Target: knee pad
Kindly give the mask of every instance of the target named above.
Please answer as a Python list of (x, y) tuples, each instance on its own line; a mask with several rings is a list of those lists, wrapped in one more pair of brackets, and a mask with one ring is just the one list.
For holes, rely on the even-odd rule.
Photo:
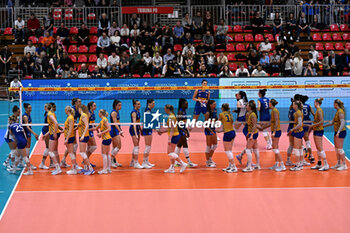
[(184, 156), (189, 156), (189, 152), (188, 148), (183, 148), (183, 153), (186, 155)]
[(10, 153), (10, 157), (11, 159), (15, 158), (16, 152), (16, 150), (11, 150)]
[(211, 151), (215, 151), (217, 147), (217, 144), (213, 144), (211, 147)]
[(88, 150), (91, 154), (92, 153), (97, 149), (97, 146), (88, 146)]
[(81, 152), (80, 154), (81, 156), (84, 160), (88, 158), (86, 153), (85, 152)]
[(253, 149), (253, 152), (257, 155), (259, 155), (259, 149)]
[(233, 159), (233, 155), (232, 151), (225, 151), (226, 154), (228, 159), (231, 160)]
[(206, 146), (206, 148), (205, 152), (208, 153), (210, 152), (211, 148), (210, 146)]
[(291, 146), (289, 146), (287, 150), (287, 154), (290, 155), (291, 155), (293, 151), (293, 147)]
[(50, 158), (54, 158), (55, 157), (55, 153), (53, 152), (52, 152), (47, 153), (49, 154)]
[(274, 149), (272, 150), (275, 154), (279, 154), (280, 153), (279, 149)]
[(321, 155), (323, 156), (320, 156), (324, 159), (326, 159), (326, 155), (325, 151), (321, 151), (320, 154)]
[(27, 156), (29, 156), (30, 152), (30, 148), (25, 148)]
[(118, 153), (120, 149), (117, 147), (116, 147), (112, 149), (111, 154), (114, 156), (118, 154), (116, 153)]
[(23, 159), (23, 160), (25, 163), (29, 163), (30, 162), (28, 156), (25, 156)]
[(145, 148), (144, 153), (149, 154), (151, 150), (151, 146), (145, 146)]
[(309, 149), (311, 148), (311, 142), (310, 141), (306, 141), (305, 144), (306, 144), (306, 148)]
[(76, 153), (77, 152), (78, 144), (76, 142), (73, 146), (73, 152)]
[(69, 155), (71, 159), (72, 160), (76, 159), (75, 154), (73, 153), (69, 153)]
[(252, 155), (252, 153), (251, 149), (245, 149), (245, 151), (247, 155), (247, 157), (251, 159)]
[(343, 149), (337, 149), (338, 154), (344, 154), (345, 153)]
[(266, 130), (268, 129), (264, 129), (262, 134), (263, 134), (264, 137), (268, 137), (269, 135), (268, 131)]
[(300, 156), (300, 152), (299, 149), (297, 149), (293, 148), (293, 154), (296, 156)]
[(139, 146), (134, 146), (133, 150), (133, 154), (136, 155), (139, 153)]
[(48, 148), (47, 147), (44, 151), (43, 156), (46, 157), (47, 157), (49, 152)]
[(304, 155), (304, 149), (299, 149), (299, 156), (303, 157)]
[(169, 153), (168, 156), (173, 159), (177, 159), (178, 157), (178, 155), (176, 153), (172, 152), (173, 153)]
[(175, 150), (175, 152), (176, 154), (180, 154), (181, 148), (180, 147), (176, 147)]

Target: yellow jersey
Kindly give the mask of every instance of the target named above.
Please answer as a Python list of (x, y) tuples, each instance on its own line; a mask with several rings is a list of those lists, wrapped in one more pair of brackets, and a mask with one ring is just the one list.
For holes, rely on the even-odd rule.
[(226, 111), (225, 112), (221, 112), (219, 116), (222, 120), (223, 128), (224, 133), (229, 132), (234, 130), (233, 127), (233, 118), (231, 114), (229, 113), (231, 112)]
[(89, 135), (89, 130), (86, 131), (85, 135), (83, 135), (85, 128), (86, 127), (90, 127), (88, 125), (86, 126), (83, 120), (81, 120), (85, 117), (88, 122), (89, 120), (89, 119), (86, 113), (82, 113), (79, 119), (78, 128), (79, 137), (83, 137), (81, 136), (88, 137)]
[(51, 120), (50, 116), (52, 116), (56, 119), (57, 119), (55, 113), (54, 113), (50, 111), (49, 110), (47, 117), (47, 121), (49, 125), (49, 134), (52, 135), (55, 133), (58, 133), (57, 132), (57, 131), (55, 132), (55, 125), (53, 121)]
[[(302, 114), (301, 110), (297, 110), (294, 114), (294, 127), (293, 125), (294, 129), (298, 124), (298, 118), (301, 117), (303, 122), (303, 112)], [(296, 133), (302, 132), (304, 130), (303, 127), (298, 128), (300, 129), (293, 131)]]
[[(322, 109), (323, 108), (318, 107), (320, 108), (317, 108), (314, 118), (314, 119), (313, 123), (316, 124), (320, 122), (321, 120), (321, 115), (323, 120), (324, 113)], [(320, 131), (324, 130), (323, 124), (320, 125), (313, 128), (314, 131)]]
[[(282, 130), (280, 128), (280, 115), (279, 111), (275, 106), (272, 110), (271, 115), (271, 131), (274, 132)], [(277, 119), (275, 119), (275, 113), (277, 113)], [(275, 127), (276, 123), (277, 121), (277, 128)]]
[[(74, 117), (73, 115), (69, 115), (66, 120), (64, 124), (64, 134), (65, 138), (68, 138), (75, 137), (74, 126)], [(72, 121), (73, 125), (73, 127), (70, 135), (68, 135), (69, 129), (69, 121)]]
[[(107, 125), (108, 121), (106, 117), (103, 117), (101, 121), (100, 120), (101, 128), (101, 132), (102, 132), (108, 129)], [(108, 130), (106, 133), (102, 134), (102, 139), (105, 140), (111, 139), (110, 133)]]
[[(339, 115), (340, 114), (342, 113), (344, 116), (345, 119), (345, 113), (343, 109), (339, 108), (337, 111), (333, 120), (334, 124), (334, 131), (337, 132), (338, 132), (339, 129), (341, 124), (340, 120)], [(344, 126), (343, 129), (340, 131), (344, 131), (346, 130)]]
[[(179, 135), (179, 132), (177, 126), (177, 120), (174, 114), (172, 113), (170, 113), (167, 121), (168, 131), (168, 136), (170, 136), (171, 130), (172, 126), (173, 128), (173, 136), (175, 136)], [(171, 124), (170, 122), (171, 120)]]
[(248, 117), (247, 121), (248, 129), (248, 133), (252, 133), (254, 134), (258, 132), (258, 130), (255, 126), (255, 131), (253, 132), (254, 125), (253, 124), (252, 118), (255, 117), (257, 120), (257, 116), (255, 112), (251, 112)]

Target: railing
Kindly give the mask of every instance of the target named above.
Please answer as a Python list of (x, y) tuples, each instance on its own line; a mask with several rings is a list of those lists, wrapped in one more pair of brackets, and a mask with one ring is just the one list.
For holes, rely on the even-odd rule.
[(13, 8), (9, 8), (5, 7), (7, 8), (0, 8), (0, 28), (3, 29), (8, 27), (12, 27), (14, 22), (13, 19)]
[(230, 5), (226, 7), (226, 22), (230, 25), (241, 25), (241, 26), (250, 24), (250, 22), (256, 11), (262, 12), (261, 11), (261, 6), (259, 5)]
[(206, 13), (208, 10), (211, 14), (211, 16), (213, 19), (214, 24), (219, 24), (220, 19), (224, 19), (225, 21), (225, 7), (220, 5), (194, 5), (196, 6), (191, 6), (191, 12), (192, 18), (195, 17), (196, 13), (196, 12), (200, 11), (203, 18), (204, 19), (206, 15)]

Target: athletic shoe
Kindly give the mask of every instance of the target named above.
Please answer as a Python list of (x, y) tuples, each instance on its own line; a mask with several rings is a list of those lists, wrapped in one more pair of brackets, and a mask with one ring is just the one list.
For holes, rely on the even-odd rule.
[(230, 165), (226, 168), (222, 169), (222, 171), (226, 172), (231, 169), (231, 165)]
[(198, 164), (192, 163), (194, 162), (189, 161), (188, 163), (188, 167), (193, 168), (198, 167)]
[(181, 165), (180, 173), (183, 173), (186, 169), (188, 164), (184, 162), (183, 161), (182, 167)]
[(55, 165), (52, 163), (50, 163), (49, 168), (55, 168)]
[(153, 164), (148, 161), (146, 162), (147, 164), (148, 165), (152, 167), (156, 166), (154, 165), (156, 164)]
[(279, 168), (283, 171), (287, 170), (286, 169), (285, 165), (283, 164), (284, 165), (280, 165)]
[(72, 169), (68, 171), (65, 173), (69, 175), (74, 175), (78, 174), (78, 173), (76, 169)]
[(52, 171), (51, 174), (53, 175), (57, 175), (63, 172), (62, 171), (61, 169), (56, 169)]
[(274, 170), (279, 167), (275, 164), (271, 167), (269, 167), (269, 170)]
[(50, 168), (45, 165), (46, 164), (41, 163), (39, 166), (40, 169), (43, 169), (48, 170)]
[(130, 164), (129, 165), (130, 167), (134, 167), (134, 160), (131, 160)]
[(77, 165), (74, 167), (78, 170), (82, 170), (83, 168), (78, 165)]
[(233, 173), (238, 172), (238, 168), (237, 170), (236, 166), (231, 166), (233, 167), (229, 167), (231, 168), (225, 172), (229, 173)]
[(295, 166), (295, 165), (291, 160), (287, 160), (285, 164), (287, 166)]
[(342, 165), (335, 170), (340, 171), (347, 170), (347, 166), (346, 165)]
[(254, 165), (254, 169), (257, 170), (261, 170), (261, 166), (258, 164), (256, 165)]
[(37, 167), (31, 164), (31, 168), (32, 170), (36, 170), (37, 168)]
[(212, 168), (216, 168), (216, 164), (211, 161), (206, 161), (206, 167)]
[(277, 172), (281, 172), (282, 170), (283, 169), (279, 166), (275, 166), (275, 168), (273, 170)]
[(33, 171), (31, 170), (26, 171), (28, 172), (26, 172), (22, 174), (27, 176), (28, 175), (33, 175)]
[(174, 167), (180, 167), (182, 165), (177, 161), (175, 161)]
[(242, 170), (244, 172), (251, 172), (255, 169), (252, 167), (247, 167)]
[(111, 162), (111, 167), (116, 168), (119, 166), (113, 161), (113, 158)]
[(302, 162), (302, 166), (309, 166), (312, 165), (308, 162), (304, 160)]
[(17, 166), (17, 167), (22, 168), (26, 167), (25, 166), (25, 163), (24, 165), (23, 161), (20, 161)]
[(10, 161), (4, 161), (3, 164), (3, 166), (7, 167), (10, 163), (8, 162)]
[(271, 150), (272, 149), (272, 145), (267, 145), (266, 150)]
[(242, 164), (242, 156), (240, 155), (236, 155), (236, 158), (240, 164), (241, 166)]
[(139, 162), (135, 162), (137, 163), (134, 163), (134, 168), (139, 169), (143, 169), (144, 167), (139, 164)]
[(308, 160), (309, 160), (311, 164), (315, 163), (315, 158), (312, 156), (308, 156)]
[(112, 170), (108, 168), (107, 167), (107, 172), (110, 173), (112, 173)]
[(322, 168), (322, 166), (317, 164), (318, 165), (316, 165), (310, 168), (313, 170), (320, 170), (318, 169)]
[(175, 169), (172, 167), (168, 168), (170, 169), (164, 170), (164, 173), (175, 173)]
[(7, 171), (12, 174), (15, 174), (17, 170), (18, 169), (16, 169), (12, 167), (8, 168), (7, 167)]
[(65, 162), (61, 162), (60, 165), (60, 167), (67, 168), (71, 166), (69, 165)]
[(295, 167), (290, 168), (290, 171), (300, 171), (301, 169), (301, 167), (297, 166), (293, 166)]
[(325, 165), (319, 169), (317, 170), (321, 171), (325, 171), (329, 170), (329, 165)]
[(93, 170), (89, 170), (83, 174), (89, 176), (87, 175), (92, 175), (96, 172)]
[(91, 163), (89, 164), (93, 167), (95, 167), (97, 166)]
[(98, 170), (98, 174), (108, 174), (108, 173), (107, 169), (103, 169), (99, 171)]
[(150, 169), (153, 167), (148, 164), (149, 163), (144, 162), (143, 162), (141, 166), (146, 169)]
[(331, 167), (331, 169), (336, 169), (340, 167), (341, 166), (338, 162), (336, 165)]
[(79, 171), (78, 170), (78, 174), (83, 174), (89, 171), (90, 170), (82, 169)]

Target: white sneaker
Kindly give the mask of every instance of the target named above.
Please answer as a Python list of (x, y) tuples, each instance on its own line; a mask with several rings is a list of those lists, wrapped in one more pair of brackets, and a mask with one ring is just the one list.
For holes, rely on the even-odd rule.
[(8, 161), (4, 161), (3, 164), (3, 166), (7, 167), (10, 163)]
[(99, 171), (98, 170), (98, 174), (108, 174), (108, 173), (107, 169), (103, 169)]
[(107, 172), (110, 173), (112, 173), (112, 170), (108, 168), (107, 167)]
[(156, 164), (153, 164), (148, 161), (147, 160), (147, 165), (148, 165), (152, 167), (156, 166), (154, 165)]
[(63, 172), (62, 171), (61, 169), (56, 169), (54, 170), (53, 170), (51, 174), (53, 175), (57, 175)]
[(329, 170), (329, 165), (325, 165), (317, 170), (321, 171), (325, 171)]
[(222, 169), (222, 171), (226, 172), (231, 169), (231, 168), (230, 164), (227, 168)]
[(135, 162), (134, 164), (134, 168), (138, 169), (142, 169), (145, 168), (138, 163), (140, 162)]
[(295, 165), (291, 160), (287, 160), (285, 163), (286, 166), (295, 166)]
[(336, 169), (340, 167), (341, 166), (338, 162), (336, 165), (331, 167), (331, 169)]
[(16, 168), (10, 167), (6, 169), (8, 170), (7, 171), (12, 174), (15, 174), (17, 170)]
[(244, 172), (251, 172), (255, 169), (251, 167), (247, 167), (242, 170)]
[(347, 166), (346, 165), (342, 165), (335, 170), (340, 171), (347, 170)]
[(28, 172), (26, 172), (22, 174), (27, 176), (28, 175), (33, 175), (33, 171), (31, 170), (26, 171)]
[(82, 170), (83, 168), (78, 165), (75, 166), (76, 170)]
[(301, 167), (297, 166), (293, 166), (295, 167), (290, 168), (290, 171), (298, 171), (302, 170)]
[(69, 165), (65, 162), (61, 162), (60, 165), (60, 167), (67, 168), (71, 166)]
[(175, 173), (175, 169), (172, 167), (171, 167), (166, 170), (164, 170), (164, 173)]
[(234, 173), (238, 172), (238, 168), (237, 170), (236, 166), (232, 166), (229, 170), (225, 171), (228, 173)]
[(116, 168), (119, 166), (117, 164), (113, 162), (113, 161), (112, 159), (111, 166), (111, 167)]
[(280, 165), (279, 168), (283, 171), (287, 170), (286, 169), (285, 165), (283, 164), (284, 165)]
[(320, 170), (318, 169), (322, 168), (322, 166), (317, 164), (318, 165), (316, 165), (310, 168), (313, 170)]
[(275, 163), (272, 167), (269, 167), (269, 170), (275, 170), (278, 166), (277, 167)]
[(76, 175), (77, 174), (77, 170), (76, 169), (72, 169), (68, 171), (67, 170), (66, 174), (71, 175)]
[(141, 166), (146, 169), (150, 169), (153, 167), (151, 166), (146, 162), (143, 162)]
[(193, 168), (198, 167), (198, 164), (196, 164), (190, 161), (189, 163), (188, 161), (188, 167)]
[(272, 145), (267, 145), (266, 149), (269, 150), (273, 149), (272, 148)]
[(308, 162), (304, 160), (303, 162), (302, 160), (302, 165), (304, 166), (308, 166), (312, 165)]
[(50, 168), (45, 165), (46, 164), (41, 163), (39, 166), (40, 169), (43, 169), (48, 170)]
[(211, 161), (206, 161), (206, 167), (212, 168), (216, 168), (216, 164)]
[(130, 167), (134, 167), (134, 160), (131, 160), (130, 164), (129, 165)]
[(180, 173), (183, 173), (186, 169), (188, 164), (184, 162), (183, 161), (182, 167), (181, 165)]
[(279, 166), (276, 166), (273, 170), (277, 172), (281, 172), (282, 170), (283, 169)]
[(255, 170), (261, 170), (261, 166), (258, 164), (257, 163), (254, 167)]

